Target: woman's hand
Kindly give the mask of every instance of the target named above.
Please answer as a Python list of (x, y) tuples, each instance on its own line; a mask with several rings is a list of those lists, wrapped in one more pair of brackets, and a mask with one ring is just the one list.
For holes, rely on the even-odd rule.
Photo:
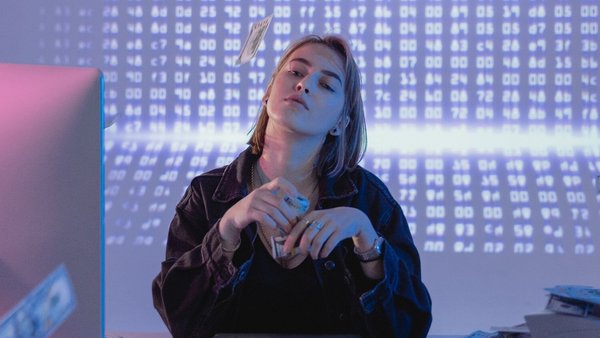
[(293, 228), (289, 234), (283, 249), (284, 253), (289, 253), (294, 247), (300, 237), (299, 249), (302, 254), (309, 254), (314, 259), (323, 258), (328, 256), (339, 242), (347, 238), (352, 238), (355, 245), (358, 251), (367, 251), (372, 247), (377, 235), (370, 221), (364, 212), (358, 209), (350, 207), (337, 207), (337, 208), (318, 210), (313, 211), (304, 216)]
[(265, 226), (289, 233), (299, 218), (299, 211), (291, 206), (284, 200), (286, 196), (293, 198), (297, 196), (301, 196), (293, 184), (281, 177), (275, 179), (254, 190), (226, 211), (219, 224), (219, 231), (222, 238), (229, 243), (235, 243), (239, 241), (241, 231), (252, 222), (259, 222)]

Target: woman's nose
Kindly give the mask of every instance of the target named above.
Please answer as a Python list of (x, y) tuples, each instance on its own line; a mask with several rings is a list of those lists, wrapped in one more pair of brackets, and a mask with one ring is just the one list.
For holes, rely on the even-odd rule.
[(310, 95), (310, 91), (304, 82), (305, 81), (302, 81), (297, 84), (296, 89), (298, 91), (303, 91), (308, 95)]

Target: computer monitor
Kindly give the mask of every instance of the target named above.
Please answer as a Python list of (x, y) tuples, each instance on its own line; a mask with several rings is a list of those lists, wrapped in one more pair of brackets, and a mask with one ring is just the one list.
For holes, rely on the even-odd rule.
[(95, 337), (101, 332), (101, 273), (103, 192), (102, 183), (102, 75), (99, 69), (9, 64), (0, 64), (0, 307), (0, 318), (12, 310), (39, 282), (63, 263), (72, 281), (77, 302), (74, 311), (55, 332), (59, 337)]

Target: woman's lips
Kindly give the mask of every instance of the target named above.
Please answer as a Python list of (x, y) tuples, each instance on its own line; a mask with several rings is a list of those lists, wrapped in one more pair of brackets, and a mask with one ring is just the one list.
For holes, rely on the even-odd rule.
[(292, 101), (300, 104), (307, 110), (309, 110), (305, 102), (301, 97), (292, 95), (294, 96), (290, 96), (284, 99), (287, 101)]

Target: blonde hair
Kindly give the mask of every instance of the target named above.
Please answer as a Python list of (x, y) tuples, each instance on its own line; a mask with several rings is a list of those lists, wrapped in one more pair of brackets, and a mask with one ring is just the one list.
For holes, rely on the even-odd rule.
[[(351, 170), (355, 168), (363, 156), (366, 149), (366, 129), (363, 103), (361, 95), (361, 83), (360, 72), (351, 52), (351, 48), (345, 39), (336, 35), (327, 35), (323, 36), (313, 35), (308, 35), (292, 43), (284, 52), (275, 69), (267, 86), (263, 99), (263, 103), (269, 96), (276, 76), (286, 63), (294, 51), (307, 44), (319, 44), (327, 46), (338, 54), (342, 60), (345, 72), (345, 80), (344, 87), (345, 99), (340, 118), (349, 120), (347, 126), (341, 129), (338, 137), (328, 134), (322, 146), (316, 166), (317, 176), (323, 176), (334, 177), (340, 174), (345, 170)], [(262, 108), (248, 143), (251, 147), (254, 154), (261, 154), (264, 146), (265, 131), (269, 120), (265, 103)]]

